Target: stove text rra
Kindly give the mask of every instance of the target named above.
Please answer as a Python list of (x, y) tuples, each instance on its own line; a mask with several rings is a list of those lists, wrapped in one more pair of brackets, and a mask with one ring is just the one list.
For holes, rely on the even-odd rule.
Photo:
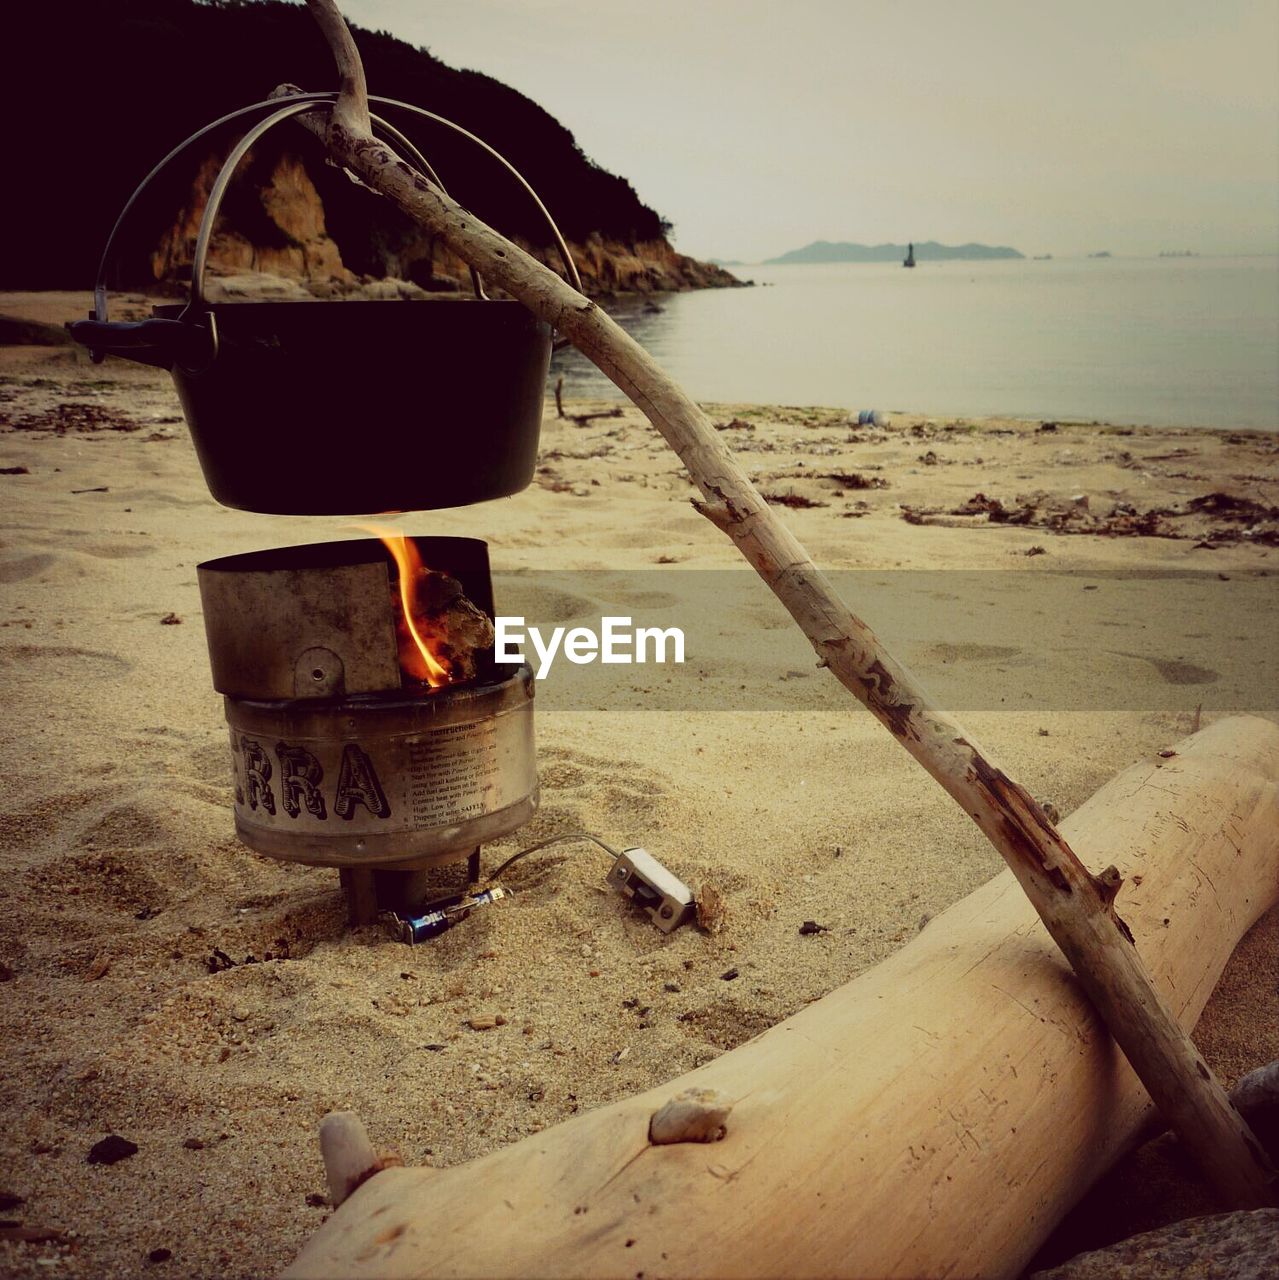
[[(275, 762), (263, 744), (250, 736), (231, 731), (236, 804), (274, 816), (278, 813), (276, 787), (284, 813), (295, 820), (305, 811), (312, 819), (327, 820), (329, 813), (324, 790), (325, 774), (322, 764), (308, 748), (279, 741), (274, 748)], [(374, 817), (386, 819), (392, 811), (372, 760), (358, 743), (344, 743), (332, 800), (332, 812), (342, 819), (351, 820), (361, 804)]]

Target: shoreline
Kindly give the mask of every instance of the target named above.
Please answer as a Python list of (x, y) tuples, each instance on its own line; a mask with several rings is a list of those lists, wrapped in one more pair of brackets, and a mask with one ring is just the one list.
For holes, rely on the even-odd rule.
[[(1211, 424), (1235, 431), (1279, 428), (1279, 381), (1269, 352), (1279, 340), (1276, 258), (1251, 260), (1010, 263), (961, 263), (951, 271), (905, 271), (891, 263), (752, 268), (758, 288), (743, 296), (702, 293), (671, 298), (663, 314), (641, 310), (625, 324), (697, 398), (765, 403), (824, 403), (857, 409), (908, 410), (912, 416), (1007, 416), (1179, 427)], [(611, 393), (570, 376), (570, 392), (584, 396)]]
[[(1006, 423), (1037, 425), (1047, 421), (1064, 428), (1120, 433), (1149, 431), (1167, 434), (1208, 432), (1250, 436), (1279, 436), (1279, 417), (1263, 425), (1216, 423), (1188, 420), (1163, 424), (1125, 420), (1120, 414), (1105, 418), (1021, 412), (981, 412), (957, 413), (949, 406), (939, 410), (888, 408), (879, 409), (896, 427), (908, 423), (998, 425)], [(769, 287), (770, 282), (746, 281), (694, 284), (674, 292), (660, 289), (606, 290), (592, 297), (627, 328), (662, 310), (662, 303), (695, 295), (709, 295)], [(61, 329), (64, 322), (88, 315), (92, 302), (91, 290), (0, 291), (0, 314)], [(557, 376), (564, 376), (564, 394), (589, 410), (629, 404), (624, 395), (576, 352), (568, 352), (568, 359), (579, 363), (565, 367), (562, 354), (553, 358), (546, 399), (551, 399)], [(791, 404), (776, 400), (762, 401), (709, 397), (698, 400), (708, 412), (731, 411), (735, 405), (770, 404), (790, 412), (855, 415), (869, 406), (859, 403)], [(112, 319), (141, 319), (149, 315), (152, 303), (180, 300), (183, 292), (163, 296), (128, 290), (111, 294)], [(269, 301), (271, 277), (240, 277), (225, 278), (237, 289), (245, 288), (245, 300), (259, 297)], [(278, 280), (278, 285), (296, 288), (292, 281)], [(583, 367), (589, 384), (582, 385)]]
[[(619, 695), (615, 710), (539, 710), (537, 736), (543, 807), (530, 825), (485, 852), (486, 867), (552, 833), (578, 828), (649, 849), (695, 888), (712, 883), (728, 907), (723, 932), (663, 935), (599, 886), (603, 860), (574, 846), (527, 859), (509, 873), (516, 898), (412, 950), (371, 929), (347, 932), (335, 873), (260, 858), (234, 840), (223, 712), (210, 681), (193, 566), (209, 556), (354, 535), (348, 520), (254, 516), (217, 507), (207, 493), (167, 374), (55, 348), (0, 348), (0, 467), (8, 517), (0, 552), (0, 652), (9, 712), (0, 758), (10, 783), (0, 825), (5, 1072), (0, 1154), (24, 1224), (63, 1233), (45, 1243), (0, 1241), (0, 1268), (15, 1276), (58, 1275), (134, 1276), (160, 1248), (186, 1276), (259, 1276), (286, 1264), (325, 1215), (315, 1127), (326, 1110), (351, 1108), (413, 1164), (452, 1165), (710, 1060), (889, 955), (931, 917), (1003, 867), (977, 831), (857, 705), (808, 706), (819, 671), (782, 651), (794, 628), (771, 599), (726, 604), (716, 620), (743, 655), (682, 674), (733, 711), (645, 710), (639, 694)], [(824, 569), (1099, 572), (1224, 574), (1237, 585), (1279, 568), (1270, 519), (1190, 506), (1215, 492), (1268, 509), (1279, 505), (1279, 438), (1264, 432), (1235, 442), (1213, 429), (1108, 428), (914, 418), (853, 430), (842, 411), (737, 404), (707, 407), (760, 484), (787, 500), (786, 519)], [(513, 499), (406, 518), (408, 531), (482, 536), (501, 575), (553, 572), (576, 588), (534, 587), (501, 607), (553, 622), (597, 615), (621, 600), (643, 617), (671, 608), (665, 575), (739, 567), (741, 557), (691, 507), (683, 469), (637, 410), (577, 424), (548, 401), (535, 483)], [(1229, 675), (1181, 647), (1186, 624), (1211, 635), (1229, 615), (1178, 619), (1173, 598), (1136, 617), (1155, 661), (1118, 652), (1128, 640), (1096, 645), (1097, 675), (1168, 698), (1164, 710), (1051, 710), (1060, 631), (1010, 638), (985, 604), (950, 635), (956, 601), (938, 600), (939, 621), (908, 656), (924, 678), (949, 666), (1033, 675), (1041, 700), (962, 713), (965, 724), (1030, 788), (1066, 813), (1127, 764), (1183, 735)], [(1195, 1035), (1226, 1083), (1279, 1053), (1279, 914), (1273, 912), (1245, 939)], [(1126, 517), (1165, 508), (1176, 537), (1082, 526)], [(91, 1146), (113, 1131), (137, 1144), (138, 1154), (106, 1168), (86, 1163)], [(1044, 524), (956, 512), (981, 494)], [(602, 407), (571, 399), (570, 415)]]
[[(900, 429), (918, 424), (937, 429), (953, 426), (977, 429), (1015, 424), (1028, 429), (1037, 429), (1047, 423), (1055, 427), (1097, 432), (1101, 434), (1124, 435), (1147, 432), (1163, 435), (1202, 435), (1279, 436), (1279, 426), (1246, 426), (1190, 422), (1163, 425), (1146, 422), (1058, 417), (1025, 413), (955, 413), (894, 408), (885, 410), (865, 410), (882, 415), (890, 428)], [(790, 414), (841, 415), (855, 422), (862, 409), (835, 404), (809, 404), (769, 403), (728, 399), (698, 399), (698, 403), (711, 417), (730, 416), (738, 409), (768, 409)], [(587, 412), (631, 404), (624, 394), (614, 387), (615, 395), (573, 394), (566, 380), (563, 396), (572, 398), (574, 412)], [(553, 393), (547, 393), (547, 408), (554, 412)], [(553, 386), (557, 371), (552, 367), (550, 381)]]

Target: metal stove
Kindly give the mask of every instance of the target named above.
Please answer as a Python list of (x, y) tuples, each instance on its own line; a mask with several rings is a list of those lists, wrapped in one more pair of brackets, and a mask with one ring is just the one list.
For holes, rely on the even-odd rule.
[[(272, 858), (340, 868), (354, 923), (368, 923), (381, 910), (410, 910), (421, 901), (424, 868), (469, 858), (472, 881), (478, 876), (480, 845), (515, 832), (539, 805), (533, 727), (533, 675), (528, 665), (496, 664), (491, 645), (470, 655), (469, 677), (432, 688), (406, 669), (399, 571), (390, 550), (375, 538), (253, 552), (206, 561), (197, 568), (214, 684), (223, 695), (230, 736), (236, 832), (245, 845)], [(492, 589), (486, 544), (476, 539), (439, 537), (413, 539), (425, 565), (452, 580), (472, 607), (493, 619)]]

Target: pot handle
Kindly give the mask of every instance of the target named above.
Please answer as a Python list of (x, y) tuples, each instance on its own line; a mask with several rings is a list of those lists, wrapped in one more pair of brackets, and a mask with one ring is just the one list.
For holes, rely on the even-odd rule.
[[(123, 224), (141, 195), (168, 165), (193, 145), (229, 123), (267, 111), (278, 111), (281, 99), (271, 99), (240, 108), (215, 120), (176, 146), (154, 166), (124, 205), (109, 234), (100, 262), (95, 284), (93, 319), (101, 323), (109, 322), (106, 278), (115, 243)], [(399, 109), (448, 128), (473, 143), (506, 169), (530, 197), (547, 223), (571, 284), (581, 292), (581, 278), (563, 235), (534, 189), (517, 169), (488, 143), (446, 118), (399, 100), (372, 96), (369, 103)], [(390, 141), (404, 150), (425, 176), (444, 189), (431, 167), (407, 138), (381, 118), (373, 117), (373, 122), (385, 131)], [(290, 105), (306, 102), (315, 107), (336, 102), (337, 93), (329, 91), (294, 95), (287, 99)], [(95, 362), (103, 357), (95, 352)]]
[[(534, 189), (514, 165), (483, 139), (444, 117), (403, 101), (372, 95), (370, 102), (399, 109), (448, 128), (472, 143), (503, 167), (529, 196), (547, 225), (570, 282), (579, 292), (583, 292), (582, 281), (575, 262), (563, 236), (547, 208)], [(392, 141), (411, 149), (412, 144), (383, 121), (375, 121), (385, 126)], [(336, 94), (329, 94), (330, 99), (336, 101)]]
[(99, 364), (109, 353), (168, 370), (177, 362), (190, 371), (210, 365), (216, 356), (218, 344), (215, 317), (210, 313), (204, 322), (197, 324), (175, 319), (151, 318), (135, 322), (106, 322), (92, 318), (70, 323), (67, 328), (74, 340), (89, 348), (94, 362)]
[[(190, 302), (183, 316), (205, 312), (207, 305), (204, 295), (204, 280), (209, 246), (222, 202), (235, 172), (252, 146), (267, 132), (278, 124), (292, 117), (314, 111), (317, 105), (307, 97), (283, 99), (285, 104), (269, 116), (250, 127), (231, 150), (214, 180), (203, 213), (192, 261)], [(391, 136), (392, 140), (406, 151), (408, 158), (418, 169), (421, 174), (444, 191), (443, 184), (419, 150), (402, 134), (379, 117), (372, 115), (371, 120), (375, 128)], [(477, 298), (487, 300), (479, 274), (471, 267), (470, 274)]]

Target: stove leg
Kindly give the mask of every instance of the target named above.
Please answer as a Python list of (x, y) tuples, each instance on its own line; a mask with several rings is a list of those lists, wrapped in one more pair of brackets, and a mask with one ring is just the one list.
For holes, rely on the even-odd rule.
[(364, 868), (340, 868), (340, 882), (347, 899), (349, 923), (355, 927), (375, 923), (378, 912), (378, 903), (373, 870)]
[[(363, 868), (340, 868), (340, 882), (347, 899), (349, 923), (354, 927), (376, 923), (379, 912), (390, 911), (402, 916), (414, 915), (429, 893), (429, 875), (425, 870), (404, 871)], [(467, 887), (478, 884), (481, 871), (481, 851), (479, 846), (467, 856)]]
[(349, 923), (355, 927), (376, 923), (379, 913), (389, 911), (405, 916), (413, 914), (420, 906), (427, 894), (427, 876), (423, 871), (401, 871), (357, 868), (341, 868), (340, 882), (347, 899)]
[(390, 911), (402, 916), (415, 915), (430, 892), (430, 877), (428, 872), (423, 870), (397, 871), (393, 870), (374, 870), (373, 875), (378, 911)]

